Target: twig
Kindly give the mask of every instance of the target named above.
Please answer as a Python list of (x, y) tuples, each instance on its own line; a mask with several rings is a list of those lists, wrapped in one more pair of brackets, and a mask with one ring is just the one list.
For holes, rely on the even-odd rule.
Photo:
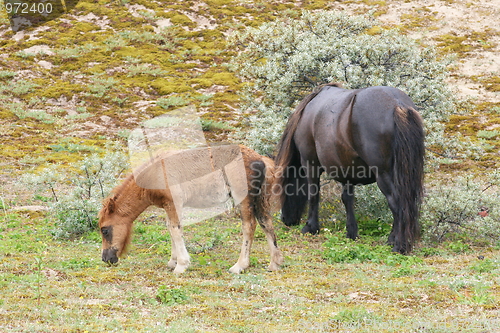
[(51, 186), (50, 188), (53, 196), (55, 200), (55, 202), (58, 202), (58, 198), (55, 192), (54, 187)]
[(439, 156), (447, 158), (456, 159), (458, 158), (456, 156), (452, 156), (440, 153), (430, 149), (426, 147), (425, 149), (428, 151), (433, 153)]
[(5, 204), (3, 197), (0, 196), (0, 199), (2, 203), (2, 208), (4, 212), (4, 222), (8, 221), (7, 220), (7, 212)]

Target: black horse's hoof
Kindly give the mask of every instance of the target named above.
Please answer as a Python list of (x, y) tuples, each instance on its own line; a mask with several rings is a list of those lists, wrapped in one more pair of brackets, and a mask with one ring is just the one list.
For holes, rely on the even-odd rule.
[(392, 252), (397, 253), (404, 255), (406, 255), (410, 252), (406, 249), (406, 247), (399, 245), (394, 245), (392, 249)]
[(355, 240), (359, 238), (360, 237), (356, 234), (352, 234), (348, 233), (347, 232), (346, 237), (352, 240)]
[(301, 233), (302, 232), (304, 234), (309, 233), (315, 235), (319, 233), (319, 229), (317, 228), (310, 227), (309, 224), (306, 224), (302, 229)]

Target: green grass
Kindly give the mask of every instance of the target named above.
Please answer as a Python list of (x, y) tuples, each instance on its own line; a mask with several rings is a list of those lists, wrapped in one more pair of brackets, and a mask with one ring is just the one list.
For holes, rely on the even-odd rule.
[[(500, 250), (476, 249), (470, 253), (458, 254), (446, 244), (440, 247), (440, 254), (425, 256), (417, 251), (413, 256), (406, 257), (392, 253), (375, 237), (364, 235), (356, 242), (346, 240), (341, 233), (324, 232), (317, 236), (302, 236), (298, 228), (287, 228), (276, 222), (279, 245), (285, 254), (285, 264), (279, 272), (266, 272), (269, 256), (264, 234), (258, 229), (251, 257), (252, 265), (246, 273), (236, 276), (227, 272), (238, 256), (240, 245), (240, 221), (232, 214), (186, 227), (185, 233), (193, 264), (183, 276), (175, 276), (166, 267), (170, 251), (169, 237), (159, 211), (145, 213), (136, 224), (133, 244), (129, 253), (117, 266), (109, 267), (100, 261), (100, 237), (95, 231), (73, 242), (53, 239), (50, 232), (54, 222), (42, 216), (34, 219), (22, 214), (7, 214), (0, 224), (0, 330), (7, 332), (85, 332), (149, 332), (306, 332), (312, 329), (321, 332), (375, 332), (413, 332), (417, 329), (433, 332), (468, 332), (491, 331), (499, 324), (499, 272)], [(326, 253), (341, 252), (345, 247), (365, 254), (370, 259), (344, 259), (333, 262)], [(477, 259), (479, 253), (485, 259)]]

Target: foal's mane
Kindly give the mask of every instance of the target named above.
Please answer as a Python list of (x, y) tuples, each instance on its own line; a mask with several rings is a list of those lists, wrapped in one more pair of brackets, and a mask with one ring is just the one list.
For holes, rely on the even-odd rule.
[(157, 163), (169, 153), (162, 153), (137, 167), (134, 172), (132, 172), (123, 180), (121, 184), (117, 185), (111, 192), (107, 198), (103, 200), (103, 206), (99, 214), (99, 218), (118, 212), (121, 214), (126, 216), (132, 213), (132, 207), (125, 205), (116, 205), (116, 201), (122, 197), (126, 195), (131, 191), (139, 191), (138, 196), (142, 197), (147, 194), (145, 193), (146, 189), (141, 188), (137, 185), (136, 180), (134, 174), (139, 174), (146, 170), (149, 167)]
[(119, 210), (121, 211), (124, 208), (116, 206), (116, 201), (123, 193), (125, 188), (127, 188), (131, 183), (135, 181), (133, 173), (129, 174), (123, 182), (112, 190), (111, 194), (105, 199), (103, 201), (103, 206), (99, 214), (99, 218), (110, 215)]

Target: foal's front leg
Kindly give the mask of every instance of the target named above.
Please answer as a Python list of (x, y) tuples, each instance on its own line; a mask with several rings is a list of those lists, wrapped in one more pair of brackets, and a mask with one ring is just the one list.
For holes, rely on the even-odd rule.
[[(171, 235), (171, 254), (170, 259), (167, 265), (170, 268), (174, 270), (177, 264), (177, 249), (174, 238)], [(169, 222), (167, 219), (167, 229), (169, 225)], [(170, 231), (169, 229), (169, 233), (170, 235)]]
[(168, 217), (167, 225), (171, 237), (172, 247), (172, 251), (171, 258), (167, 266), (174, 269), (174, 273), (178, 274), (182, 273), (189, 267), (190, 263), (190, 258), (184, 243), (182, 228), (179, 218), (174, 205), (172, 204), (164, 207), (167, 213)]

